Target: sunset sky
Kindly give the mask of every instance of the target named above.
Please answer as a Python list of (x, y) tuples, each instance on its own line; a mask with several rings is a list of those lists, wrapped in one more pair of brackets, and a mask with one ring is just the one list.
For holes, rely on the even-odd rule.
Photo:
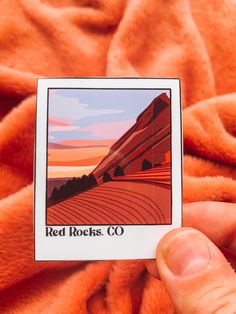
[[(150, 103), (155, 97), (164, 92), (170, 97), (168, 90), (113, 90), (109, 89), (105, 90), (97, 89), (49, 89), (49, 98), (48, 137), (49, 143), (68, 145), (68, 148), (64, 146), (59, 149), (54, 147), (48, 150), (49, 155), (48, 172), (49, 178), (57, 178), (78, 176), (90, 173), (100, 161), (109, 151), (109, 147), (131, 127), (135, 122), (137, 117)], [(110, 141), (105, 144), (106, 139)]]

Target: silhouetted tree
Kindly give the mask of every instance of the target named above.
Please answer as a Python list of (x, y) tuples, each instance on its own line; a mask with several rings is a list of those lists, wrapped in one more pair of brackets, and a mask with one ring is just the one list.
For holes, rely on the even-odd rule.
[(92, 174), (88, 175), (90, 176), (84, 175), (82, 177), (69, 179), (66, 183), (62, 185), (58, 188), (54, 188), (49, 199), (51, 201), (54, 203), (56, 201), (62, 200), (77, 193), (82, 192), (96, 185), (97, 183), (96, 177)]
[(88, 176), (89, 186), (93, 186), (97, 184), (97, 182), (96, 177), (92, 174), (91, 174)]
[(82, 190), (86, 190), (88, 185), (88, 180), (89, 182), (88, 177), (87, 175), (83, 175), (81, 179), (81, 188)]
[(144, 171), (148, 169), (151, 169), (152, 168), (152, 164), (149, 160), (145, 159), (144, 159), (142, 163), (142, 167), (141, 170)]
[(76, 182), (75, 182), (77, 186), (81, 184), (81, 178), (79, 177), (80, 178), (76, 178)]
[(107, 182), (112, 180), (112, 179), (108, 172), (105, 172), (103, 175), (103, 182)]
[(87, 175), (84, 174), (81, 179), (82, 180), (86, 181), (85, 180), (87, 179)]
[(115, 169), (114, 172), (114, 176), (124, 176), (124, 172), (121, 166), (118, 165)]
[(55, 186), (51, 194), (50, 199), (54, 201), (59, 199), (59, 192), (57, 188)]

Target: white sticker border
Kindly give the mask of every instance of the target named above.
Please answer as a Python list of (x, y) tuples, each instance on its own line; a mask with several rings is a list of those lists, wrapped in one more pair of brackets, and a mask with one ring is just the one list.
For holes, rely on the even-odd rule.
[[(144, 259), (155, 258), (155, 249), (158, 242), (163, 235), (169, 231), (182, 225), (182, 125), (180, 91), (180, 79), (140, 78), (58, 78), (56, 79), (38, 79), (35, 148), (35, 174), (34, 213), (35, 257), (35, 261), (56, 261), (79, 260), (111, 260)], [(45, 229), (46, 199), (47, 136), (48, 92), (52, 88), (86, 88), (107, 89), (111, 88), (150, 89), (171, 89), (171, 143), (172, 199), (172, 225), (122, 225), (125, 231), (124, 235), (120, 236), (108, 236), (107, 231), (108, 225), (99, 226), (101, 228), (104, 235), (103, 237), (88, 237), (84, 236), (76, 237), (46, 237)], [(81, 226), (80, 224), (79, 228), (83, 230), (93, 226)], [(56, 226), (55, 229), (60, 230), (64, 226)], [(68, 229), (69, 225), (64, 227)], [(94, 226), (98, 229), (98, 225)]]

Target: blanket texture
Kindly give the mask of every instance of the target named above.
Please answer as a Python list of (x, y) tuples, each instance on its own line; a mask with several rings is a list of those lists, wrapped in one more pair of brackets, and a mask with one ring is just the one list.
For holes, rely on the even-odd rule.
[(174, 313), (173, 307), (161, 282), (148, 274), (142, 261), (66, 262), (34, 262), (33, 215), (33, 170), (36, 78), (43, 77), (114, 76), (157, 77), (180, 77), (182, 84), (182, 97), (184, 133), (184, 202), (206, 200), (236, 202), (236, 87), (235, 83), (236, 57), (236, 5), (234, 0), (59, 0), (0, 0), (0, 193), (0, 313), (79, 313), (120, 313)]

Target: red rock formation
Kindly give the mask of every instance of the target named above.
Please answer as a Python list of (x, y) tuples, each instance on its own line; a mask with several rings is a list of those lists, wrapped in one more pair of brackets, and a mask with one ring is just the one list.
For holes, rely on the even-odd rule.
[(141, 170), (143, 160), (146, 159), (150, 161), (153, 165), (159, 164), (165, 160), (165, 153), (170, 151), (170, 114), (171, 116), (170, 107), (170, 98), (164, 93), (154, 99), (146, 109), (138, 116), (135, 124), (118, 140), (112, 146), (109, 153), (100, 163), (93, 172), (93, 173), (100, 182), (104, 172), (108, 172), (113, 178), (115, 166), (120, 165), (124, 171), (125, 174), (131, 174)]

